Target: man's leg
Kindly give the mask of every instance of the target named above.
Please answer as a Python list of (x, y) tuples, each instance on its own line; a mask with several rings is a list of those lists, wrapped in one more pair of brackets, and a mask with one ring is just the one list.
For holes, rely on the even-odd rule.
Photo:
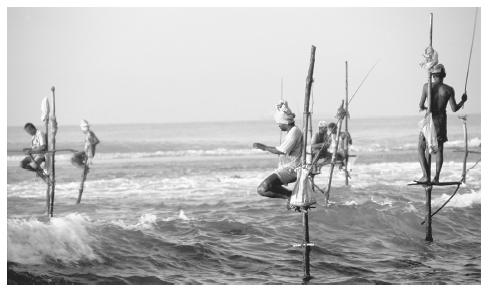
[(430, 180), (430, 164), (429, 166), (430, 155), (426, 149), (426, 140), (424, 136), (423, 136), (421, 132), (419, 136), (418, 149), (418, 156), (421, 167), (422, 168), (423, 176), (422, 178), (417, 181), (419, 182), (429, 182)]
[(265, 179), (264, 178), (263, 182), (258, 186), (257, 191), (259, 195), (272, 198), (277, 198), (288, 199), (291, 195), (292, 192), (282, 186), (283, 184), (279, 178), (275, 173), (273, 173)]
[(27, 170), (31, 171), (36, 172), (36, 169), (31, 166), (31, 162), (33, 162), (31, 157), (30, 156), (26, 156), (20, 163), (20, 167)]
[(443, 142), (439, 142), (438, 145), (438, 149), (436, 161), (436, 172), (435, 176), (433, 180), (434, 183), (438, 183), (439, 181), (440, 173), (442, 168), (443, 162)]

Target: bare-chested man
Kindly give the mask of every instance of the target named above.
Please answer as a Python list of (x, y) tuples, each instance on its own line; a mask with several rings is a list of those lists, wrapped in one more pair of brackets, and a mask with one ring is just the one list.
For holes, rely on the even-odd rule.
[[(439, 183), (439, 177), (443, 163), (443, 145), (447, 140), (447, 126), (446, 107), (449, 101), (452, 111), (454, 112), (458, 111), (464, 104), (467, 100), (467, 95), (463, 93), (461, 102), (456, 104), (455, 93), (453, 88), (443, 83), (446, 74), (444, 66), (439, 63), (432, 68), (432, 79), (431, 106), (432, 118), (437, 136), (438, 148), (436, 162), (436, 173), (432, 183)], [(423, 173), (423, 177), (417, 182), (426, 183), (430, 182), (430, 167), (427, 165), (430, 160), (430, 155), (428, 151), (424, 135), (421, 132), (419, 136), (418, 154)], [(423, 87), (421, 99), (419, 105), (421, 111), (426, 110), (425, 103), (427, 96), (428, 82)]]

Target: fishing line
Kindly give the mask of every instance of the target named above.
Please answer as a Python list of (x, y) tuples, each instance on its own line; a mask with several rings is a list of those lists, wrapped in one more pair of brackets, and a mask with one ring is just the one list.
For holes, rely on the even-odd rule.
[(356, 90), (353, 94), (349, 99), (348, 104), (349, 105), (354, 97), (361, 87), (365, 81), (368, 77), (369, 75), (379, 62), (381, 60), (378, 60), (371, 68), (365, 76)]

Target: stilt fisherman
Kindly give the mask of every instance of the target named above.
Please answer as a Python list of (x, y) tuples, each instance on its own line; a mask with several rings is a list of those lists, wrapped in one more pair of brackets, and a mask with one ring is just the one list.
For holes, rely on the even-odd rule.
[[(456, 104), (454, 89), (443, 82), (446, 75), (446, 71), (443, 64), (437, 63), (431, 69), (432, 80), (431, 101), (430, 105), (431, 111), (431, 116), (433, 127), (425, 121), (421, 122), (423, 126), (419, 136), (418, 151), (419, 160), (422, 168), (423, 177), (417, 181), (421, 183), (426, 183), (430, 182), (430, 168), (428, 164), (430, 152), (436, 153), (436, 172), (432, 183), (439, 183), (439, 178), (443, 163), (443, 144), (448, 141), (447, 134), (447, 122), (446, 107), (449, 101), (453, 113), (458, 111), (464, 104), (467, 100), (467, 95), (463, 94), (460, 102)], [(424, 83), (421, 99), (419, 105), (420, 111), (427, 110), (425, 104), (427, 97), (428, 83)], [(428, 129), (433, 129), (436, 131), (428, 131)], [(425, 116), (427, 120), (428, 115)]]
[(81, 131), (85, 134), (84, 151), (76, 152), (71, 159), (72, 164), (76, 167), (81, 168), (87, 167), (92, 164), (92, 161), (95, 155), (96, 147), (100, 142), (95, 134), (90, 128), (89, 123), (85, 120), (81, 120), (80, 127)]
[(254, 143), (252, 147), (258, 149), (279, 155), (279, 161), (278, 168), (270, 175), (258, 186), (257, 191), (260, 195), (267, 197), (288, 199), (291, 195), (292, 191), (282, 186), (297, 181), (297, 173), (295, 169), (299, 166), (302, 152), (303, 138), (302, 132), (295, 124), (295, 115), (288, 106), (287, 102), (282, 100), (277, 106), (277, 110), (274, 115), (275, 121), (281, 131), (287, 132), (283, 142), (278, 147), (269, 146), (259, 143)]

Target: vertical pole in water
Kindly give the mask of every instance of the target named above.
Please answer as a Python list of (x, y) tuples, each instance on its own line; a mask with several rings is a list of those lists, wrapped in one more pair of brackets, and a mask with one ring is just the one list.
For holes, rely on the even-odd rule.
[[(50, 214), (50, 193), (51, 189), (50, 185), (51, 181), (51, 173), (50, 169), (51, 165), (50, 156), (49, 154), (45, 154), (45, 168), (47, 172), (47, 177), (46, 186), (47, 184), (46, 193), (46, 210), (48, 217)], [(45, 127), (46, 145), (46, 150), (49, 150), (49, 116), (49, 112), (46, 116), (44, 123)]]
[[(309, 104), (312, 84), (313, 82), (313, 76), (315, 57), (315, 53), (316, 47), (312, 45), (311, 49), (311, 53), (310, 64), (306, 81), (306, 86), (304, 106), (303, 138), (302, 157), (302, 167), (305, 167), (307, 164), (307, 157), (306, 155), (307, 149), (308, 125), (311, 124), (309, 118), (310, 115), (309, 110)], [(304, 235), (303, 269), (304, 274), (302, 279), (307, 282), (310, 278), (310, 254), (309, 237), (308, 214), (309, 207), (303, 207), (302, 212), (302, 219)]]
[(346, 187), (349, 184), (348, 181), (349, 176), (348, 171), (349, 146), (348, 129), (348, 105), (349, 101), (348, 96), (348, 63), (346, 60), (345, 65), (346, 76), (345, 87), (345, 108), (347, 115), (346, 113), (345, 122), (345, 130), (346, 134), (345, 145), (344, 165), (345, 173), (345, 183)]
[(304, 238), (304, 244), (303, 265), (303, 269), (304, 273), (303, 278), (304, 281), (308, 281), (311, 278), (310, 273), (310, 254), (309, 237), (308, 213), (308, 209), (303, 209), (302, 216), (303, 214), (302, 220), (303, 224)]
[(51, 183), (51, 187), (50, 212), (50, 217), (53, 217), (54, 200), (55, 192), (55, 182), (56, 184), (55, 175), (55, 160), (56, 138), (55, 138), (57, 131), (57, 126), (55, 108), (55, 88), (54, 85), (51, 89), (52, 93), (52, 117), (50, 117), (51, 125), (51, 141), (52, 151), (53, 151), (51, 155), (51, 178), (52, 176)]
[(463, 169), (461, 182), (464, 183), (465, 183), (466, 173), (466, 163), (468, 155), (468, 143), (467, 126), (466, 122), (467, 116), (465, 115), (464, 115), (457, 117), (463, 121), (464, 135), (465, 152), (463, 164)]
[[(433, 186), (429, 184), (425, 189), (426, 193), (426, 214), (425, 218), (426, 226), (426, 236), (425, 241), (433, 241), (432, 234), (431, 197), (431, 194)], [(432, 85), (431, 72), (429, 68), (428, 75), (427, 101), (427, 113), (431, 113), (431, 101)], [(429, 47), (433, 49), (432, 47), (433, 21), (433, 15), (434, 14), (430, 13), (430, 24), (429, 43)], [(427, 160), (427, 168), (430, 176), (431, 172), (431, 154), (429, 153)]]
[(431, 199), (432, 185), (430, 185), (425, 188), (426, 196), (426, 212), (425, 221), (427, 225), (426, 226), (426, 236), (425, 240), (431, 242), (433, 241), (432, 232), (432, 222)]

